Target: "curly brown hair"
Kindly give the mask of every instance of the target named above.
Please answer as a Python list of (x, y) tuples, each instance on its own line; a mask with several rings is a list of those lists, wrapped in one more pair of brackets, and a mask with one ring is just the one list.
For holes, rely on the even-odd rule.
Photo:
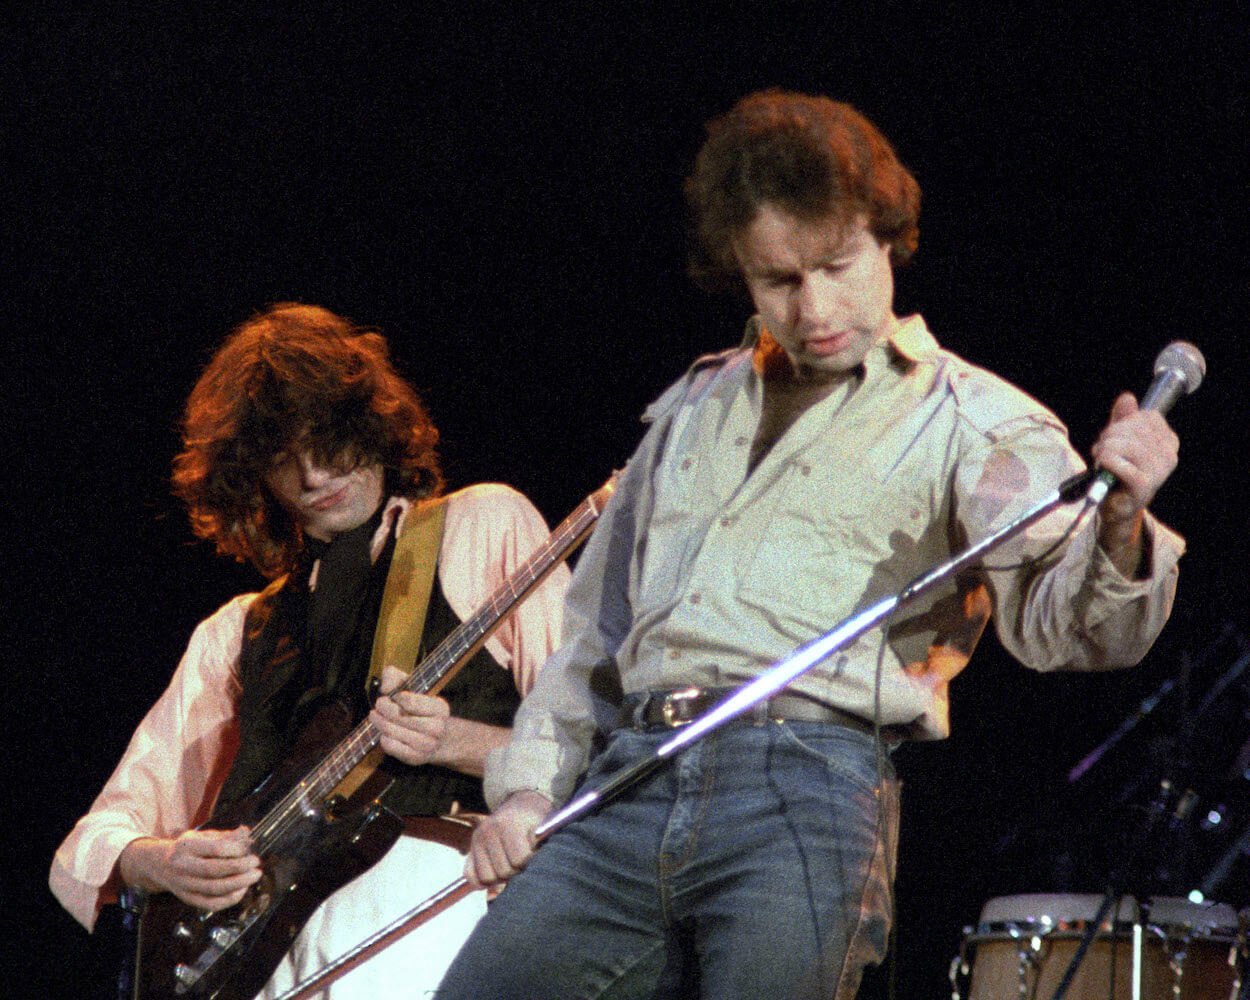
[(743, 289), (732, 240), (751, 223), (762, 204), (772, 204), (806, 223), (831, 219), (840, 226), (863, 214), (876, 239), (889, 244), (892, 263), (905, 263), (918, 247), (920, 190), (914, 178), (899, 161), (892, 147), (875, 126), (849, 105), (823, 97), (772, 89), (745, 96), (728, 112), (712, 120), (684, 190), (693, 222), (689, 272), (698, 284), (710, 290)]
[(420, 498), (437, 495), (444, 485), (435, 449), (439, 435), (417, 393), (392, 367), (386, 342), (376, 330), (360, 327), (322, 307), (285, 302), (265, 308), (235, 329), (207, 365), (188, 398), (182, 423), (183, 449), (174, 459), (173, 490), (186, 503), (194, 534), (215, 544), (218, 552), (251, 562), (270, 579), (290, 570), (303, 544), (302, 532), (264, 485), (264, 476), (279, 455), (292, 446), (308, 449), (319, 461), (355, 466), (381, 464), (386, 494)]

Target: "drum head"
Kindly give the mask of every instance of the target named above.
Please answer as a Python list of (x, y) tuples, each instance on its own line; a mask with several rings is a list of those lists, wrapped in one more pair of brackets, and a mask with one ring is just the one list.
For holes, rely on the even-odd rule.
[(1235, 937), (1238, 932), (1238, 915), (1231, 906), (1217, 902), (1195, 903), (1183, 897), (1152, 897), (1146, 909), (1148, 922), (1153, 926), (1176, 931), (1186, 930), (1198, 934), (1217, 934), (1221, 936)]
[[(1095, 917), (1103, 901), (1102, 895), (1086, 894), (1024, 894), (992, 898), (983, 907), (980, 920), (983, 927), (1007, 924), (1042, 930), (1058, 927), (1084, 926)], [(1136, 914), (1137, 903), (1132, 896), (1123, 896), (1116, 912), (1116, 921), (1132, 921)], [(1111, 921), (1110, 912), (1103, 921)]]

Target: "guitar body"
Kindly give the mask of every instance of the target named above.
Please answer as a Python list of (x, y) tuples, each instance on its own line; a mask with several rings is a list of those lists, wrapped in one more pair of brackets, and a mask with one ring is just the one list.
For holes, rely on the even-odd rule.
[[(376, 772), (346, 800), (319, 798), (286, 813), (261, 856), (263, 877), (236, 906), (212, 914), (184, 903), (168, 892), (146, 897), (138, 924), (133, 1000), (251, 1000), (264, 985), (313, 911), (332, 893), (373, 866), (393, 845), (404, 828), (402, 820), (376, 800), (391, 782), (382, 772)], [(322, 743), (341, 729), (331, 711), (320, 715), (305, 731), (319, 738), (301, 742), (302, 752), (270, 776), (248, 797), (215, 815), (205, 826), (222, 830), (247, 825), (255, 832), (280, 796), (288, 797), (308, 770), (307, 757), (322, 756)]]

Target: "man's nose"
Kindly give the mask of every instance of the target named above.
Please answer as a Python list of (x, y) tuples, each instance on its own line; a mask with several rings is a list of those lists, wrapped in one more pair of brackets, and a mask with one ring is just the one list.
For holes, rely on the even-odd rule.
[(797, 304), (799, 321), (806, 325), (819, 325), (827, 323), (836, 315), (839, 300), (836, 284), (829, 276), (819, 270), (805, 274), (800, 285)]
[(307, 490), (316, 489), (334, 477), (333, 470), (316, 459), (310, 452), (302, 451), (296, 455), (296, 461), (302, 487)]

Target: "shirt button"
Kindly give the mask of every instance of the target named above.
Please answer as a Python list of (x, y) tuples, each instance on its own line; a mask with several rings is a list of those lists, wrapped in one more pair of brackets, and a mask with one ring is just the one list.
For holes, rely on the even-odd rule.
[(719, 523), (722, 528), (729, 528), (734, 523), (735, 519), (733, 516), (726, 516), (721, 518)]
[(805, 464), (800, 466), (800, 471), (803, 476), (810, 476), (811, 470), (810, 465)]
[(689, 599), (691, 604), (699, 605), (701, 601), (701, 594), (696, 592), (696, 593), (691, 594)]
[(682, 651), (678, 649), (673, 649), (669, 651), (669, 658), (675, 660), (680, 659), (682, 655)]
[(680, 467), (681, 471), (686, 471), (690, 469), (692, 465), (692, 461), (690, 458), (686, 458), (681, 462)]
[(747, 445), (747, 438), (744, 436), (739, 436), (734, 439), (734, 444), (739, 447)]

